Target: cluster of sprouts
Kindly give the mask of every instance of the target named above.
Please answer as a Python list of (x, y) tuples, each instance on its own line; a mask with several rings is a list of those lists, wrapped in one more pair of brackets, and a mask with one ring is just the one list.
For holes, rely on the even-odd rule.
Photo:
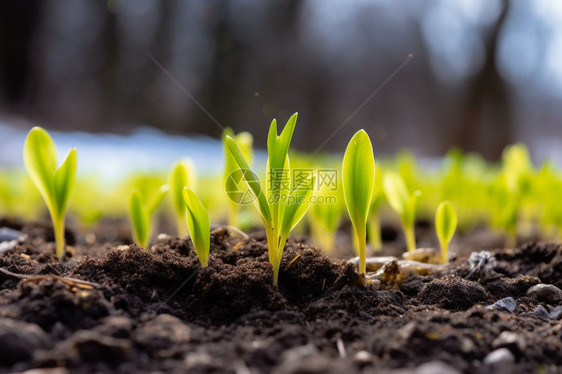
[[(196, 175), (196, 169), (190, 160), (177, 161), (165, 175), (132, 175), (112, 196), (102, 195), (94, 178), (76, 180), (77, 159), (76, 150), (72, 148), (59, 168), (55, 145), (46, 131), (38, 127), (31, 129), (24, 146), (24, 160), (29, 178), (11, 171), (10, 178), (19, 188), (0, 182), (0, 208), (17, 211), (17, 205), (10, 201), (25, 191), (27, 201), (37, 201), (36, 192), (30, 187), (32, 183), (45, 202), (53, 223), (57, 256), (62, 260), (65, 254), (64, 231), (66, 208), (87, 227), (107, 214), (120, 215), (126, 208), (131, 224), (133, 241), (147, 249), (153, 236), (153, 217), (164, 209), (177, 225), (177, 234), (183, 237), (189, 235), (202, 266), (207, 266), (210, 252), (210, 221), (225, 221), (228, 225), (245, 229), (261, 221), (266, 232), (269, 261), (273, 270), (273, 283), (278, 284), (281, 261), (287, 238), (295, 229), (301, 232), (308, 226), (312, 241), (329, 252), (335, 249), (337, 232), (345, 216), (351, 223), (353, 244), (359, 259), (359, 272), (365, 274), (368, 249), (375, 253), (382, 248), (381, 217), (395, 221), (401, 225), (406, 250), (416, 250), (415, 224), (418, 219), (434, 219), (443, 264), (448, 261), (448, 247), (458, 225), (466, 229), (484, 222), (505, 233), (507, 245), (512, 246), (525, 223), (538, 222), (555, 234), (562, 225), (562, 213), (555, 204), (544, 204), (543, 200), (555, 196), (552, 186), (562, 185), (562, 174), (546, 163), (539, 171), (533, 168), (526, 148), (519, 144), (506, 148), (501, 166), (490, 166), (477, 156), (453, 150), (445, 158), (441, 166), (423, 174), (417, 167), (415, 158), (405, 152), (393, 160), (375, 160), (372, 144), (366, 131), (360, 130), (350, 140), (343, 156), (311, 156), (290, 151), (290, 145), (297, 122), (297, 114), (293, 114), (279, 134), (276, 121), (272, 121), (267, 139), (268, 155), (264, 177), (254, 165), (253, 136), (246, 132), (235, 134), (230, 128), (223, 132), (224, 172), (220, 179)], [(333, 170), (333, 174), (328, 180), (321, 170)], [(128, 196), (128, 207), (122, 208), (123, 194)], [(27, 217), (34, 216), (32, 211), (20, 211)], [(540, 216), (535, 215), (537, 204), (541, 204)], [(302, 169), (315, 171), (303, 177)], [(164, 208), (162, 203), (167, 197), (170, 203)]]

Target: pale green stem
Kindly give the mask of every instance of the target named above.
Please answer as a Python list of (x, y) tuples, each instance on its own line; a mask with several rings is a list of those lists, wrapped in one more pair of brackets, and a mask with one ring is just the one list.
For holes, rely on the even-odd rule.
[(404, 233), (406, 241), (408, 251), (414, 251), (416, 248), (415, 235), (414, 226), (412, 225), (403, 225), (404, 227)]
[(65, 257), (65, 235), (64, 237), (65, 228), (64, 219), (58, 218), (53, 217), (53, 224), (55, 237), (56, 247), (56, 254), (60, 261)]
[(359, 259), (359, 274), (366, 274), (366, 224), (363, 227), (356, 229), (356, 242), (358, 251)]
[(279, 240), (278, 236), (274, 233), (274, 228), (266, 225), (266, 231), (269, 261), (272, 266), (274, 275), (273, 280), (274, 285), (277, 286), (280, 259), (278, 255), (279, 244)]
[(448, 262), (448, 243), (440, 243), (441, 245), (441, 261), (444, 265), (445, 264)]
[(280, 266), (282, 258), (282, 255), (287, 237), (281, 237), (278, 243), (278, 247), (277, 251), (276, 260), (275, 264), (272, 264), (273, 268), (274, 276), (274, 285), (277, 286), (278, 284), (278, 279)]
[(207, 258), (203, 259), (204, 260), (200, 259), (201, 265), (204, 268), (208, 266), (208, 256)]
[(370, 242), (372, 248), (374, 252), (380, 252), (382, 248), (381, 232), (380, 225), (380, 217), (377, 213), (370, 216), (368, 222), (368, 226)]

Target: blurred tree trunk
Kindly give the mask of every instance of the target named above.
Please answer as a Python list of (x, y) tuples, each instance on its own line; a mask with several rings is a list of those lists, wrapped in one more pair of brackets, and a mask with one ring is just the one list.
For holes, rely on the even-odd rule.
[(489, 160), (500, 160), (503, 148), (512, 141), (513, 121), (511, 117), (511, 111), (509, 93), (505, 83), (497, 69), (497, 48), (500, 32), (504, 26), (509, 7), (509, 0), (503, 0), (500, 15), (484, 39), (485, 47), (485, 59), (483, 67), (472, 81), (468, 89), (466, 105), (460, 116), (460, 124), (454, 127), (459, 130), (455, 133), (455, 143), (467, 151), (475, 151), (480, 153)]
[(33, 66), (32, 43), (36, 28), (39, 24), (42, 6), (42, 2), (35, 0), (25, 0), (11, 1), (1, 0), (0, 6), (0, 100), (19, 106), (34, 99), (29, 96), (29, 86), (33, 81), (34, 70)]

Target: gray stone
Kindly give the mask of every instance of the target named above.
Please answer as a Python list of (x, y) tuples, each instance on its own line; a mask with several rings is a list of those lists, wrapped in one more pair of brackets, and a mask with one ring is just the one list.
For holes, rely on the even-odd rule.
[(513, 354), (509, 349), (505, 348), (500, 348), (491, 352), (484, 358), (483, 363), (486, 365), (501, 366), (515, 363), (515, 358)]
[(19, 321), (11, 319), (3, 318), (0, 321), (0, 364), (10, 365), (20, 361), (27, 360), (31, 358), (35, 350), (47, 347), (49, 340), (48, 335), (36, 324)]
[(550, 319), (550, 315), (548, 311), (541, 305), (540, 305), (531, 313), (530, 313), (532, 316), (543, 319)]
[(23, 232), (9, 228), (5, 227), (1, 227), (0, 230), (0, 242), (4, 242), (15, 241), (22, 238), (26, 236)]
[(515, 309), (516, 309), (517, 305), (516, 301), (511, 297), (507, 297), (497, 301), (493, 304), (488, 306), (488, 308), (493, 310), (500, 311), (506, 311), (512, 314)]
[(558, 306), (551, 310), (550, 314), (550, 318), (557, 320), (558, 320), (561, 318), (562, 314), (562, 306)]
[(528, 289), (527, 294), (528, 296), (532, 296), (541, 301), (546, 302), (552, 305), (558, 304), (562, 299), (562, 290), (554, 285), (548, 284), (538, 284)]

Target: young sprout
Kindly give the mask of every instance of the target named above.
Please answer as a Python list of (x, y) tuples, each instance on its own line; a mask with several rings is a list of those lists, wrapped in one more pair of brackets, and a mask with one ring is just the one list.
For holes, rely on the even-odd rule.
[(359, 130), (352, 138), (349, 143), (345, 152), (342, 165), (342, 173), (344, 197), (347, 208), (355, 234), (355, 242), (357, 246), (357, 252), (359, 256), (359, 272), (366, 275), (366, 225), (374, 187), (375, 179), (375, 163), (371, 141), (365, 130)]
[(51, 217), (54, 229), (56, 246), (56, 254), (61, 260), (65, 254), (64, 221), (66, 209), (69, 198), (75, 179), (77, 162), (76, 151), (74, 148), (68, 153), (60, 168), (57, 169), (57, 153), (54, 143), (46, 131), (39, 127), (34, 127), (29, 133), (25, 141), (23, 157), (26, 168), (33, 182), (39, 191), (46, 203)]
[(506, 232), (506, 239), (505, 248), (511, 248), (515, 247), (517, 239), (517, 224), (522, 203), (529, 194), (531, 190), (534, 173), (533, 166), (526, 146), (522, 143), (518, 143), (505, 148), (502, 155), (502, 172), (500, 178), (504, 180), (505, 188), (501, 193), (508, 202), (501, 207), (501, 214), (500, 221)]
[(248, 165), (252, 165), (253, 152), (252, 148), (253, 144), (253, 138), (251, 134), (247, 132), (242, 132), (237, 135), (230, 128), (226, 128), (223, 133), (222, 137), (224, 150), (225, 162), (223, 177), (223, 181), (227, 192), (231, 194), (236, 194), (237, 199), (236, 203), (233, 198), (228, 199), (228, 225), (238, 227), (239, 223), (239, 218), (241, 206), (245, 196), (251, 196), (247, 188), (242, 188), (237, 184), (241, 177), (237, 162), (230, 152), (225, 138), (229, 136), (234, 139), (240, 147), (241, 152)]
[(415, 191), (414, 193), (410, 194), (407, 189), (402, 178), (397, 174), (392, 172), (385, 173), (383, 184), (385, 193), (388, 201), (392, 208), (400, 217), (404, 232), (408, 251), (412, 251), (416, 249), (415, 236), (414, 227), (419, 198), (421, 195), (421, 191)]
[(210, 248), (210, 222), (208, 214), (204, 206), (198, 197), (187, 186), (183, 190), (183, 197), (184, 203), (187, 208), (187, 224), (191, 238), (202, 267), (206, 267), (208, 264), (208, 260)]
[(193, 188), (195, 180), (195, 173), (193, 163), (189, 160), (183, 160), (175, 163), (170, 173), (169, 181), (172, 203), (176, 217), (178, 236), (182, 237), (188, 235), (186, 224), (185, 226), (186, 208), (183, 196), (183, 189), (187, 186), (191, 186)]
[(268, 158), (266, 176), (267, 183), (264, 191), (256, 174), (252, 172), (237, 143), (232, 137), (227, 135), (225, 139), (228, 150), (235, 160), (248, 186), (257, 200), (257, 207), (261, 215), (266, 232), (268, 247), (269, 261), (273, 269), (273, 283), (277, 286), (281, 259), (286, 241), (290, 233), (306, 213), (310, 205), (314, 187), (315, 179), (314, 175), (305, 178), (301, 181), (292, 180), (288, 154), (289, 147), (297, 119), (296, 112), (288, 121), (280, 136), (277, 132), (276, 120), (272, 121), (269, 131), (267, 143), (268, 151)]
[(457, 224), (457, 215), (452, 205), (449, 201), (444, 201), (437, 208), (435, 219), (435, 226), (436, 232), (441, 248), (441, 258), (443, 263), (447, 263), (448, 259), (448, 246), (455, 232)]
[(156, 209), (161, 204), (168, 190), (168, 185), (164, 185), (152, 196), (147, 196), (147, 192), (143, 193), (138, 189), (135, 189), (132, 193), (130, 199), (129, 210), (132, 227), (133, 240), (140, 246), (144, 248), (147, 248), (150, 242), (152, 232), (151, 225), (151, 219)]

